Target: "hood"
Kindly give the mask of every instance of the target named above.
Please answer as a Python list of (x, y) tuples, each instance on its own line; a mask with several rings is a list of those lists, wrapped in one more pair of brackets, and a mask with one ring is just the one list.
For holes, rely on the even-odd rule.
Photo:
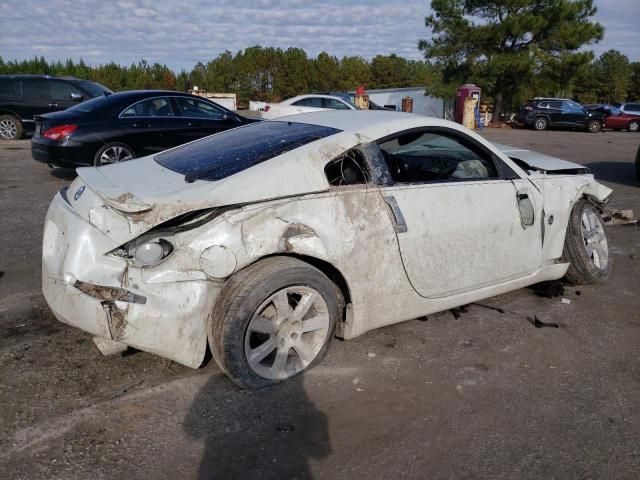
[(517, 164), (526, 171), (536, 171), (554, 173), (579, 174), (588, 173), (588, 168), (578, 164), (540, 153), (512, 146), (499, 144), (494, 144), (501, 152), (513, 160)]

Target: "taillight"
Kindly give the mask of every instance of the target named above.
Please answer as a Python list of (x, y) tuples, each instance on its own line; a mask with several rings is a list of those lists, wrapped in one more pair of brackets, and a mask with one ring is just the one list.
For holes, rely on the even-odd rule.
[(528, 111), (533, 111), (533, 107), (529, 106), (527, 106), (526, 109)]
[(59, 140), (70, 135), (78, 128), (78, 126), (69, 124), (70, 125), (64, 125), (58, 126), (48, 129), (41, 135), (52, 140)]
[(270, 105), (266, 105), (263, 107), (263, 111), (265, 112), (268, 112), (270, 109)]

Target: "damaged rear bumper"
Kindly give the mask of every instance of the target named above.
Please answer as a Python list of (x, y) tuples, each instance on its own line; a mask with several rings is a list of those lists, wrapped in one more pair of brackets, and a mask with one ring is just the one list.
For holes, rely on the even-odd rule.
[(111, 239), (76, 213), (61, 195), (57, 194), (52, 201), (45, 222), (42, 264), (43, 294), (57, 320), (99, 337), (118, 342), (174, 360), (189, 367), (197, 368), (204, 358), (207, 338), (207, 322), (218, 291), (214, 284), (205, 280), (197, 280), (149, 284), (144, 282), (140, 269), (130, 268), (126, 260), (107, 254), (117, 247)]

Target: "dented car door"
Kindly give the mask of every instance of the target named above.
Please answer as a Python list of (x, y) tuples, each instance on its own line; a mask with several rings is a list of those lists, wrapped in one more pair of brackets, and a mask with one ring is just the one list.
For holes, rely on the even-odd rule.
[(437, 298), (453, 295), (532, 275), (541, 265), (541, 225), (542, 195), (527, 180), (518, 178), (511, 170), (512, 175), (504, 175), (504, 165), (497, 165), (499, 158), (471, 139), (457, 132), (437, 130), (405, 132), (378, 142), (393, 179), (393, 185), (382, 187), (382, 193), (396, 221), (396, 232), (406, 273), (414, 289), (425, 298)]

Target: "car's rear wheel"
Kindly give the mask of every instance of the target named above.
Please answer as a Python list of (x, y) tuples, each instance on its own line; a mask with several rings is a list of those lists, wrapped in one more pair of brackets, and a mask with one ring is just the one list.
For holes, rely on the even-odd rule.
[(612, 259), (609, 252), (608, 243), (604, 228), (597, 211), (593, 204), (582, 198), (574, 206), (571, 212), (566, 235), (563, 256), (563, 260), (570, 264), (565, 279), (574, 284), (589, 284), (607, 280), (612, 268)]
[(597, 120), (590, 120), (588, 126), (588, 131), (591, 133), (596, 133), (600, 131), (601, 129), (601, 122)]
[(640, 129), (640, 122), (636, 120), (632, 120), (634, 121), (629, 122), (627, 126), (627, 130), (630, 132), (638, 132)]
[(0, 138), (6, 140), (17, 140), (21, 138), (23, 134), (23, 128), (21, 122), (17, 118), (12, 115), (2, 115), (0, 118)]
[(534, 121), (533, 126), (535, 130), (542, 131), (547, 129), (548, 127), (548, 120), (544, 117), (536, 117)]
[(99, 166), (122, 162), (133, 159), (136, 156), (134, 150), (126, 144), (119, 142), (112, 142), (104, 145), (98, 150), (94, 158), (94, 165)]
[(239, 272), (228, 280), (221, 293), (212, 315), (209, 340), (214, 358), (223, 371), (241, 387), (254, 389), (268, 386), (291, 378), (312, 367), (324, 356), (334, 332), (339, 313), (338, 289), (324, 273), (301, 260), (285, 257), (272, 257), (263, 260)]

